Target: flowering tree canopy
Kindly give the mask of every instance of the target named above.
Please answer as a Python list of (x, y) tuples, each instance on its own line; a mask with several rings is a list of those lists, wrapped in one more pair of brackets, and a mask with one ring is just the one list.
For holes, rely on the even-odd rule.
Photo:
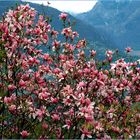
[[(87, 44), (85, 39), (80, 40), (77, 32), (72, 30), (72, 27), (68, 26), (67, 22), (67, 14), (63, 13), (59, 16), (65, 28), (60, 32), (55, 31), (42, 14), (35, 21), (36, 15), (36, 11), (28, 5), (18, 5), (15, 10), (9, 10), (0, 22), (0, 104), (0, 108), (1, 114), (0, 121), (1, 138), (7, 139), (14, 138), (24, 138), (47, 139), (51, 139), (55, 138), (60, 139), (77, 138), (114, 139), (140, 138), (140, 110), (139, 106), (140, 98), (140, 73), (139, 62), (125, 62), (124, 58), (113, 62), (113, 53), (110, 49), (106, 51), (106, 58), (101, 64), (99, 69), (99, 63), (95, 61), (96, 51), (94, 50), (90, 50), (88, 57), (85, 52)], [(61, 35), (65, 41), (59, 41), (57, 35)], [(126, 48), (127, 53), (131, 52), (131, 48)], [(43, 47), (47, 50), (46, 52), (42, 51)]]

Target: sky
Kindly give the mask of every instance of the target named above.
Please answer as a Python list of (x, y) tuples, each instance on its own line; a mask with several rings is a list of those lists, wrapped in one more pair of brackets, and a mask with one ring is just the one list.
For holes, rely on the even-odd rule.
[(42, 4), (43, 3), (45, 5), (47, 5), (48, 1), (50, 2), (50, 6), (55, 8), (61, 11), (65, 12), (74, 13), (76, 14), (86, 12), (92, 9), (95, 4), (96, 4), (96, 0), (26, 0), (24, 1), (28, 1), (30, 2)]

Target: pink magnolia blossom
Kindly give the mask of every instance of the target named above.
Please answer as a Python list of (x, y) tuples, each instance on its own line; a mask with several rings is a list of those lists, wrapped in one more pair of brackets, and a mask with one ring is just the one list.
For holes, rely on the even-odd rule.
[(10, 105), (9, 107), (9, 111), (12, 112), (14, 112), (16, 109), (16, 105)]
[(57, 31), (53, 30), (51, 30), (51, 34), (53, 37), (57, 37), (57, 36), (59, 33)]
[(64, 129), (66, 127), (67, 129), (71, 129), (70, 128), (72, 124), (72, 122), (70, 120), (66, 120), (66, 125), (63, 126)]
[(19, 86), (24, 87), (26, 86), (26, 82), (21, 79), (19, 82)]
[(128, 53), (132, 51), (132, 48), (131, 47), (127, 47), (126, 49), (125, 47), (126, 52)]
[(84, 88), (86, 85), (86, 83), (82, 81), (83, 82), (79, 82), (79, 84), (77, 86), (78, 89)]
[(16, 88), (16, 86), (12, 84), (10, 85), (8, 85), (8, 90), (11, 91), (15, 90)]
[(43, 121), (42, 128), (44, 129), (48, 129), (48, 125), (44, 122)]
[(45, 108), (40, 108), (42, 109), (37, 109), (36, 114), (39, 121), (41, 122), (43, 118), (46, 114)]
[(4, 103), (8, 104), (12, 103), (12, 99), (9, 97), (4, 97)]
[(40, 94), (39, 92), (39, 98), (44, 100), (48, 98), (49, 94), (50, 93), (45, 92), (41, 92)]
[(65, 20), (66, 20), (66, 19), (68, 15), (66, 13), (62, 13), (59, 15), (60, 19)]
[(108, 57), (112, 57), (113, 53), (111, 50), (107, 50), (106, 53), (106, 54)]
[(96, 51), (94, 50), (91, 51), (91, 55), (93, 58), (96, 54)]
[(55, 114), (54, 115), (53, 113), (52, 118), (54, 121), (59, 121), (60, 119), (59, 115)]
[(20, 133), (23, 139), (24, 138), (25, 138), (29, 136), (31, 134), (27, 132), (29, 131), (24, 130), (21, 132)]
[(71, 37), (72, 35), (72, 31), (71, 27), (67, 27), (69, 28), (64, 28), (61, 33), (65, 35), (67, 37)]
[(92, 138), (92, 137), (91, 133), (88, 129), (84, 128), (80, 130), (82, 131), (81, 139), (83, 140), (85, 137)]

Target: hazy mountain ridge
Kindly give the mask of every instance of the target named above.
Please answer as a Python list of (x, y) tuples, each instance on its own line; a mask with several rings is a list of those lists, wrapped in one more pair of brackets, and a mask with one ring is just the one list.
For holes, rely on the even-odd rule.
[(81, 14), (77, 15), (78, 18), (84, 21), (100, 31), (103, 31), (102, 35), (109, 37), (115, 42), (119, 48), (125, 48), (126, 46), (130, 46), (136, 50), (140, 50), (140, 5), (140, 1), (124, 0), (115, 0), (109, 1), (102, 0), (98, 1), (93, 9), (88, 12)]

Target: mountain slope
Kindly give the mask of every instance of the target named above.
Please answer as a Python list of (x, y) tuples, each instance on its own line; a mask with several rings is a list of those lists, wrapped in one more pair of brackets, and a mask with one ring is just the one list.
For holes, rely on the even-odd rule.
[(126, 46), (130, 46), (134, 49), (136, 50), (140, 50), (140, 5), (140, 1), (130, 0), (115, 0), (109, 1), (101, 0), (97, 2), (94, 8), (90, 11), (86, 13), (81, 14), (77, 16), (80, 19), (87, 22), (89, 24), (96, 28), (97, 30), (104, 31), (104, 33), (103, 34), (116, 42), (116, 43), (119, 48), (125, 48)]

